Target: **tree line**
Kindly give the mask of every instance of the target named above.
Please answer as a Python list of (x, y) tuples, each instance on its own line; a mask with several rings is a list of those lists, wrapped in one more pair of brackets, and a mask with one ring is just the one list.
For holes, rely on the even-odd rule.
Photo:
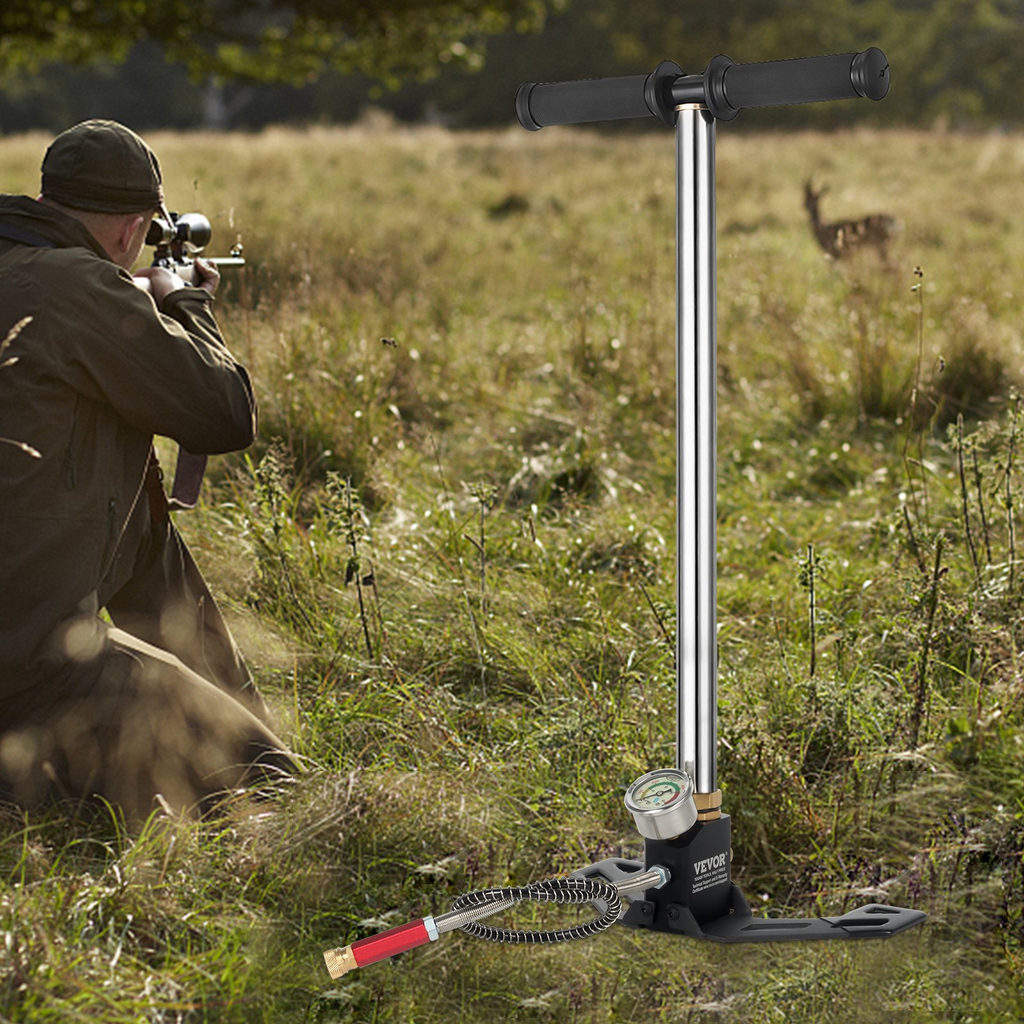
[(551, 81), (643, 73), (672, 58), (688, 72), (701, 72), (710, 57), (723, 52), (742, 63), (882, 47), (892, 64), (892, 90), (884, 103), (814, 105), (766, 111), (736, 120), (736, 127), (819, 127), (852, 123), (931, 125), (938, 120), (960, 128), (1018, 126), (1024, 118), (1019, 97), (1024, 93), (1024, 0), (651, 0), (627, 5), (615, 0), (367, 0), (246, 3), (241, 0), (209, 0), (199, 5), (178, 0), (5, 0), (0, 13), (0, 131), (57, 130), (86, 116), (112, 116), (145, 130), (161, 127), (258, 128), (269, 123), (348, 122), (373, 105), (406, 122), (438, 121), (458, 128), (511, 124), (515, 89), (524, 80)]

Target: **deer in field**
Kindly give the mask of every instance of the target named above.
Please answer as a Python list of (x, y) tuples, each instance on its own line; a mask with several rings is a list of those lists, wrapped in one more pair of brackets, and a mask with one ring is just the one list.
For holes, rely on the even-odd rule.
[(857, 219), (823, 223), (820, 213), (820, 199), (828, 190), (827, 185), (815, 190), (810, 179), (805, 182), (805, 206), (810, 217), (813, 232), (819, 244), (829, 258), (838, 259), (848, 256), (854, 252), (873, 248), (878, 252), (884, 263), (888, 264), (888, 244), (897, 232), (897, 222), (893, 217), (883, 214), (873, 214)]

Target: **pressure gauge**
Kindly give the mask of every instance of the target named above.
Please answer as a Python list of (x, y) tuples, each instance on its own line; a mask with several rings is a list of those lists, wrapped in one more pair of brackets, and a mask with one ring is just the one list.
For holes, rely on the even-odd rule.
[(697, 810), (694, 800), (694, 785), (689, 775), (679, 769), (658, 769), (644, 775), (633, 783), (626, 792), (624, 800), (626, 806), (633, 816), (638, 830), (644, 837), (652, 839), (668, 839), (682, 834), (692, 827), (697, 820)]

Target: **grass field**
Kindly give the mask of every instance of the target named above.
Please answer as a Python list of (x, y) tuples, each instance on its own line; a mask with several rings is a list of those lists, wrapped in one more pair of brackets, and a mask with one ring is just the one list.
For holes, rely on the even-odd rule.
[[(214, 460), (199, 510), (178, 519), (307, 772), (282, 798), (210, 825), (160, 819), (126, 829), (112, 812), (89, 821), (7, 810), (0, 816), (0, 1019), (21, 1022), (528, 1022), (988, 1022), (1024, 1020), (1024, 560), (1021, 530), (1024, 233), (1018, 224), (1024, 137), (913, 132), (753, 135), (721, 129), (718, 143), (720, 781), (733, 823), (734, 876), (756, 908), (794, 916), (833, 915), (871, 901), (924, 908), (928, 924), (887, 942), (720, 947), (622, 929), (571, 946), (495, 947), (460, 935), (330, 983), (320, 953), (421, 913), (441, 913), (464, 890), (550, 876), (617, 852), (639, 853), (621, 792), (642, 771), (674, 762), (674, 204), (672, 133), (608, 137), (565, 130), (467, 134), (366, 125), (346, 130), (154, 136), (173, 207), (208, 213), (221, 252), (241, 233), (251, 265), (225, 288), (217, 309), (230, 344), (252, 369), (261, 401), (261, 439), (251, 452)], [(827, 184), (826, 219), (884, 211), (902, 224), (887, 267), (871, 253), (838, 265), (822, 258), (802, 207), (804, 180)], [(44, 137), (0, 141), (0, 189), (33, 191)], [(558, 916), (524, 908), (514, 920), (526, 927)]]

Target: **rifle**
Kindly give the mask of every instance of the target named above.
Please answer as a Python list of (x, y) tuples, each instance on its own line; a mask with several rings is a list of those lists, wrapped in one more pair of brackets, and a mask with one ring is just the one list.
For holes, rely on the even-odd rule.
[[(189, 284), (195, 283), (194, 268), (195, 260), (211, 242), (212, 232), (210, 221), (201, 213), (178, 214), (171, 211), (170, 222), (156, 216), (150, 226), (145, 239), (145, 245), (156, 246), (151, 266), (165, 268), (178, 275)], [(246, 261), (242, 256), (243, 246), (239, 240), (231, 249), (228, 257), (213, 257), (203, 256), (204, 261), (220, 266), (244, 266)], [(141, 286), (148, 290), (147, 282)]]
[[(200, 213), (178, 214), (170, 211), (170, 223), (159, 216), (154, 218), (148, 230), (144, 245), (156, 246), (151, 266), (164, 268), (178, 275), (188, 284), (198, 283), (194, 274), (195, 259), (211, 241), (212, 230), (209, 220)], [(171, 497), (166, 499), (156, 471), (155, 455), (146, 483), (154, 518), (166, 517), (166, 509), (193, 508), (197, 500), (206, 464), (207, 455), (190, 453), (180, 447)], [(243, 247), (240, 241), (231, 248), (229, 257), (202, 257), (206, 261), (221, 266), (244, 266)], [(135, 277), (135, 284), (144, 290), (151, 293), (151, 283), (147, 277)]]

